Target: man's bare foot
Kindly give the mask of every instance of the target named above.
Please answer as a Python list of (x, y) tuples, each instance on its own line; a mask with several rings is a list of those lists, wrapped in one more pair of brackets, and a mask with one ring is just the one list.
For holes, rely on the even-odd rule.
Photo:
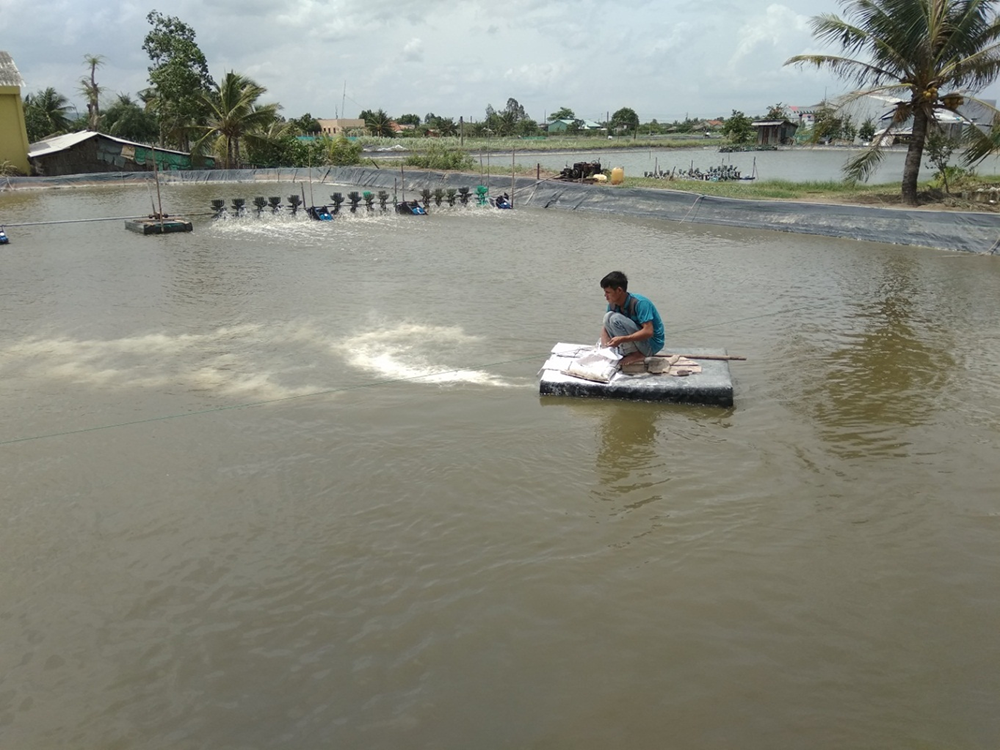
[(627, 365), (639, 362), (643, 362), (645, 359), (645, 355), (641, 352), (631, 352), (623, 357), (619, 362), (619, 365)]

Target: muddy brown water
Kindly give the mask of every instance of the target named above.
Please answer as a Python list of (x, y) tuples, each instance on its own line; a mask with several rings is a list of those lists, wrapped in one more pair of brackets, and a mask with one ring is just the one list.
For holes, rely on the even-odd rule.
[[(196, 215), (193, 234), (148, 238), (126, 232), (121, 221), (9, 228), (0, 277), (0, 746), (14, 748), (760, 748), (993, 748), (1000, 733), (1000, 500), (996, 470), (1000, 433), (1000, 258), (809, 237), (540, 210), (455, 210), (420, 218), (345, 216), (330, 224), (273, 216), (217, 222)], [(663, 313), (669, 346), (721, 346), (748, 359), (733, 365), (737, 405), (729, 409), (539, 398), (535, 374), (554, 342), (595, 340), (604, 302), (597, 280), (612, 269), (623, 269)], [(112, 187), (0, 194), (0, 222), (119, 216), (148, 211), (147, 189)], [(298, 192), (299, 186), (165, 186), (164, 200), (173, 212), (204, 213), (211, 199)]]

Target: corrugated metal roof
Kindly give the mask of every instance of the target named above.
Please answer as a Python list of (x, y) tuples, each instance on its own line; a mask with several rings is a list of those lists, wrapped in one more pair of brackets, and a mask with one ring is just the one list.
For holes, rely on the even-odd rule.
[(188, 152), (171, 149), (140, 143), (93, 131), (79, 131), (79, 132), (54, 136), (29, 145), (29, 158), (49, 155), (67, 149), (91, 138), (99, 136), (105, 139), (126, 145), (139, 147), (162, 153), (172, 153), (187, 156)]
[(4, 51), (0, 51), (0, 86), (12, 86), (23, 87), (25, 84), (10, 54)]
[(28, 155), (29, 159), (54, 153), (67, 149), (91, 138), (96, 137), (99, 133), (92, 131), (80, 131), (80, 132), (61, 135), (48, 138), (29, 145)]
[(603, 127), (601, 124), (591, 120), (579, 119), (581, 120), (567, 119), (560, 119), (549, 122), (549, 124), (560, 123), (564, 123), (569, 126), (578, 121), (582, 123), (582, 127), (586, 129), (602, 129)]

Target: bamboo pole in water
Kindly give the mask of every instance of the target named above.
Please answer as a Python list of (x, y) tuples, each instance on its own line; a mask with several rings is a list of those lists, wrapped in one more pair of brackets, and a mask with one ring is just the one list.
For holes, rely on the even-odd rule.
[(163, 232), (163, 217), (162, 204), (156, 159), (155, 150), (152, 151), (153, 161), (154, 180), (156, 184), (158, 208), (158, 214), (160, 230), (161, 235)]
[(514, 205), (515, 187), (515, 167), (516, 149), (512, 149), (512, 161), (511, 184), (510, 202), (512, 209)]

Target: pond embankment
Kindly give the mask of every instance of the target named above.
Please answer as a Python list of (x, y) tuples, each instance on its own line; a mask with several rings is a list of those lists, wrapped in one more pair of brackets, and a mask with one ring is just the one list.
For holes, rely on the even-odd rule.
[[(163, 173), (163, 181), (204, 183), (307, 182), (358, 186), (362, 189), (391, 190), (413, 200), (421, 191), (487, 185), (492, 193), (513, 192), (515, 207), (522, 206), (646, 217), (686, 223), (728, 226), (818, 235), (874, 242), (994, 255), (1000, 253), (1000, 215), (994, 213), (877, 207), (805, 201), (735, 199), (667, 189), (630, 188), (595, 185), (494, 174), (484, 179), (480, 174), (418, 170), (402, 171), (369, 167), (330, 167), (307, 169), (217, 170)], [(42, 188), (99, 182), (142, 182), (153, 177), (142, 173), (108, 173), (55, 178), (6, 178), (4, 189)]]

